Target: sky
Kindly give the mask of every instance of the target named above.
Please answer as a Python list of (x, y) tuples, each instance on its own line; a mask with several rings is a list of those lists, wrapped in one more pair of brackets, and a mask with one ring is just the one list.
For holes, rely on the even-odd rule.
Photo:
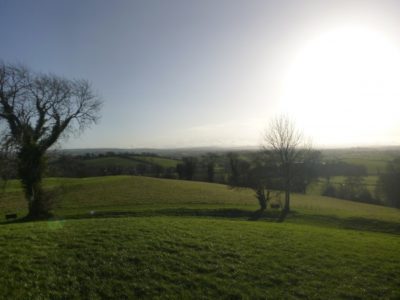
[(400, 145), (400, 119), (397, 115), (400, 101), (400, 1), (327, 1), (177, 0), (114, 0), (0, 0), (0, 59), (7, 62), (25, 64), (35, 71), (55, 74), (69, 78), (87, 78), (104, 103), (100, 122), (81, 134), (62, 141), (61, 148), (136, 148), (141, 147), (164, 148), (210, 146), (256, 146), (262, 144), (262, 136), (273, 118), (282, 114), (288, 115), (317, 147)]

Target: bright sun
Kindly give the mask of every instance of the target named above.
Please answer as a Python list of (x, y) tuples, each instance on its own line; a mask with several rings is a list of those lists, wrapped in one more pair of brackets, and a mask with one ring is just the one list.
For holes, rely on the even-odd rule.
[(364, 27), (356, 26), (346, 26), (329, 30), (310, 40), (297, 52), (290, 63), (282, 84), (281, 101), (284, 111), (294, 116), (297, 122), (315, 139), (318, 144), (326, 145), (365, 144), (396, 143), (394, 135), (399, 134), (400, 124), (398, 115), (400, 104), (400, 48), (388, 37), (378, 31)]

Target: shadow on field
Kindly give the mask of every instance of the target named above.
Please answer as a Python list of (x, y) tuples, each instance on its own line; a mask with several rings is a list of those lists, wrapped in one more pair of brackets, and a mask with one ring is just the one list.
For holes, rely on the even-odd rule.
[[(280, 210), (253, 211), (241, 209), (227, 208), (210, 209), (182, 208), (166, 208), (162, 209), (139, 211), (92, 211), (84, 214), (68, 215), (62, 219), (81, 219), (104, 218), (135, 217), (171, 216), (192, 217), (206, 217), (223, 218), (254, 221), (260, 221), (279, 222)], [(400, 223), (388, 221), (356, 217), (342, 218), (330, 215), (313, 215), (300, 213), (296, 211), (291, 211), (284, 222), (299, 224), (305, 224), (329, 227), (358, 230), (363, 231), (388, 233), (400, 235)], [(32, 222), (32, 220), (18, 219), (19, 220), (1, 222), (0, 225), (14, 224), (19, 223)], [(56, 217), (49, 220), (61, 220)]]
[(292, 212), (290, 217), (290, 221), (299, 222), (307, 224), (313, 224), (317, 225), (338, 227), (340, 228), (357, 230), (364, 231), (378, 232), (395, 234), (400, 235), (400, 223), (388, 221), (357, 217), (341, 218), (336, 216), (328, 215), (317, 215), (301, 214), (296, 212)]
[(279, 211), (264, 211), (264, 212), (244, 210), (240, 209), (201, 209), (179, 208), (169, 208), (167, 209), (139, 211), (102, 211), (81, 215), (69, 216), (68, 219), (104, 218), (131, 217), (140, 217), (163, 216), (176, 216), (199, 217), (214, 217), (239, 219), (250, 220), (250, 221), (263, 220), (277, 221), (279, 216)]

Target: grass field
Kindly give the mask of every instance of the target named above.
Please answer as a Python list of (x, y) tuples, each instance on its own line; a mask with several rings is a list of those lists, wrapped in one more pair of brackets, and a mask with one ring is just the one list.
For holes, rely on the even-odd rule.
[[(293, 195), (292, 212), (285, 223), (274, 222), (274, 212), (265, 214), (257, 221), (248, 221), (257, 206), (252, 190), (230, 190), (225, 185), (128, 176), (116, 176), (80, 179), (46, 179), (47, 188), (62, 187), (55, 213), (55, 220), (29, 223), (8, 223), (3, 220), (0, 226), (0, 298), (92, 298), (162, 298), (289, 299), (300, 298), (323, 299), (398, 299), (400, 295), (400, 210), (312, 195)], [(25, 213), (25, 204), (18, 182), (10, 182), (0, 201), (1, 218), (7, 212)]]

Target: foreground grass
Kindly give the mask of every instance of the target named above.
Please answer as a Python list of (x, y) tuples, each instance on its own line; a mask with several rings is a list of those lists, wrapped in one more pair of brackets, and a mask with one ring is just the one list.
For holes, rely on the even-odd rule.
[(284, 299), (297, 298), (398, 299), (400, 295), (400, 239), (394, 235), (350, 231), (287, 223), (251, 222), (204, 218), (165, 217), (76, 220), (0, 225), (0, 262), (0, 295), (18, 299), (39, 298), (115, 298), (227, 298), (231, 299), (252, 298)]
[[(50, 222), (10, 223), (0, 219), (0, 298), (32, 299), (99, 298), (167, 298), (284, 299), (299, 298), (322, 299), (400, 299), (400, 212), (395, 209), (312, 195), (293, 195), (292, 211), (285, 223), (275, 223), (273, 211), (262, 216), (258, 222), (247, 221), (258, 207), (252, 190), (230, 190), (225, 185), (130, 176), (114, 176), (80, 179), (66, 179), (50, 178), (45, 180), (46, 189), (54, 190), (61, 189), (54, 212), (56, 217)], [(0, 200), (1, 218), (7, 212), (26, 213), (26, 206), (19, 183), (12, 180)]]

